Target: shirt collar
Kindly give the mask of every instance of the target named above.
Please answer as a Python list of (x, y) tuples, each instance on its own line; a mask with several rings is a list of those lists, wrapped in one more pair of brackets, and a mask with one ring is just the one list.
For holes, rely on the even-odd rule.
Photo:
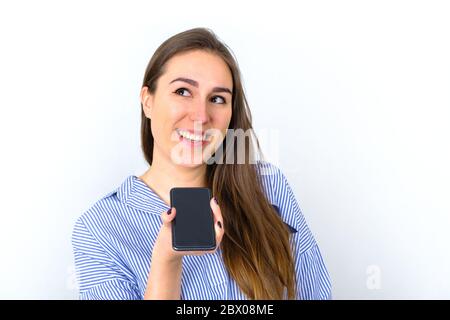
[(163, 211), (167, 211), (170, 207), (149, 187), (141, 179), (134, 175), (130, 175), (120, 186), (117, 191), (117, 196), (120, 201), (125, 204), (133, 208), (137, 209), (153, 214), (160, 215)]

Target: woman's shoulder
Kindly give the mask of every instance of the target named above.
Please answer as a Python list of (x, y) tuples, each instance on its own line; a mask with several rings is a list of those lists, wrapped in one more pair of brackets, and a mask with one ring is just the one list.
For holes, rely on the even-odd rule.
[(87, 209), (78, 216), (76, 223), (76, 225), (81, 226), (88, 229), (95, 228), (104, 228), (105, 226), (110, 224), (113, 217), (123, 210), (118, 194), (120, 187), (117, 187), (107, 193), (96, 200), (93, 204), (89, 205)]
[[(72, 231), (72, 244), (79, 249), (82, 247), (97, 245), (108, 250), (114, 247), (114, 244), (132, 241), (140, 239), (142, 234), (148, 232), (156, 234), (161, 222), (160, 214), (162, 206), (139, 180), (136, 176), (130, 175), (121, 183), (115, 188), (97, 200), (76, 218)], [(130, 238), (130, 234), (135, 235)]]
[(278, 211), (285, 222), (298, 231), (304, 224), (304, 218), (297, 200), (291, 187), (286, 177), (280, 168), (272, 163), (265, 161), (261, 161), (257, 163), (257, 170), (267, 197), (269, 201), (275, 208)]
[(299, 204), (299, 202), (285, 175), (279, 167), (269, 162), (259, 162), (257, 168), (268, 198), (270, 202), (285, 223), (290, 226), (292, 231), (301, 237), (300, 251), (302, 252), (313, 246), (315, 242)]
[(257, 173), (270, 201), (274, 204), (278, 204), (279, 198), (287, 188), (290, 188), (289, 184), (286, 177), (283, 173), (279, 166), (276, 165), (267, 161), (259, 160), (256, 164)]
[(97, 200), (84, 211), (78, 218), (77, 223), (83, 223), (87, 227), (104, 229), (108, 229), (115, 226), (119, 223), (125, 223), (123, 222), (133, 223), (134, 220), (138, 219), (141, 214), (154, 213), (158, 213), (157, 207), (155, 207), (155, 200), (151, 198), (147, 190), (140, 185), (137, 177), (133, 175), (129, 175), (115, 188)]

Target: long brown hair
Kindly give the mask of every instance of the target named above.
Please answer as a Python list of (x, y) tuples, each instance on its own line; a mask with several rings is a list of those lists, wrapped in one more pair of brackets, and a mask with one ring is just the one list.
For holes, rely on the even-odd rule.
[[(249, 299), (294, 299), (296, 294), (295, 268), (290, 243), (289, 230), (266, 197), (254, 163), (236, 164), (237, 152), (234, 152), (234, 164), (220, 163), (207, 164), (207, 176), (208, 186), (217, 199), (222, 211), (225, 233), (221, 243), (221, 248), (226, 269)], [(256, 150), (252, 149), (251, 139), (245, 146), (246, 158), (253, 152), (263, 157), (258, 140), (253, 132), (251, 114), (243, 89), (240, 72), (237, 63), (228, 47), (209, 29), (195, 28), (177, 34), (169, 38), (158, 47), (147, 66), (142, 86), (147, 86), (152, 94), (156, 92), (158, 78), (165, 72), (165, 65), (170, 58), (179, 53), (200, 49), (215, 54), (223, 59), (229, 68), (233, 79), (232, 114), (229, 129), (241, 129), (245, 132), (250, 132), (257, 143)], [(151, 131), (151, 120), (145, 116), (141, 105), (141, 145), (146, 161), (152, 165), (154, 140)], [(236, 145), (227, 143), (228, 134), (221, 146)]]

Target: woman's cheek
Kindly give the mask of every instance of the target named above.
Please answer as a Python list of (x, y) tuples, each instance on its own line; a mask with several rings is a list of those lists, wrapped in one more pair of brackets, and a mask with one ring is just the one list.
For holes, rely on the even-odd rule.
[(168, 107), (169, 112), (172, 118), (178, 118), (184, 114), (187, 109), (187, 107), (183, 104), (179, 102), (172, 102)]
[(231, 119), (232, 114), (231, 113), (231, 107), (230, 110), (224, 110), (218, 115), (217, 116), (217, 125), (221, 130), (225, 130), (229, 127)]

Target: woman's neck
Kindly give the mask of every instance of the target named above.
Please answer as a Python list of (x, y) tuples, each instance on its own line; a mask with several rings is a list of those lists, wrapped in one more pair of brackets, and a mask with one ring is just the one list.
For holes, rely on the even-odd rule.
[(139, 177), (142, 180), (163, 200), (169, 205), (170, 203), (170, 189), (174, 187), (207, 187), (206, 172), (206, 164), (195, 167), (185, 167), (175, 164), (170, 161), (161, 161), (157, 159), (153, 159), (152, 165), (150, 167), (144, 174)]

